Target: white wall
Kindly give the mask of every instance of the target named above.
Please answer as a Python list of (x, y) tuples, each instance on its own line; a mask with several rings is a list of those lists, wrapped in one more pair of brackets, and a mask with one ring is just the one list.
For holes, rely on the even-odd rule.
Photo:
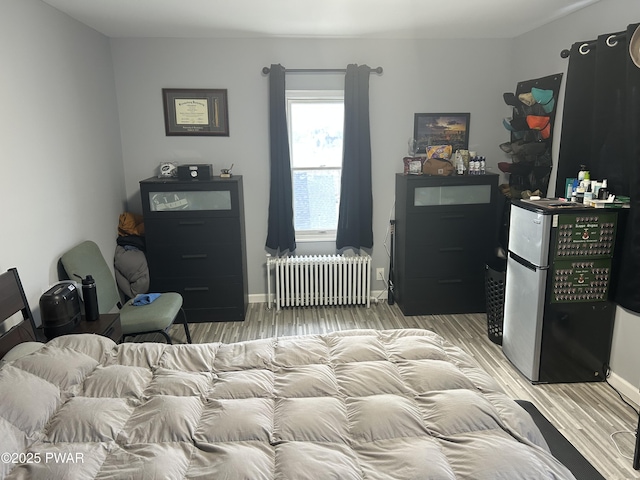
[(117, 221), (124, 204), (124, 185), (113, 72), (108, 39), (38, 0), (3, 0), (0, 4), (0, 88), (3, 112), (0, 116), (0, 189), (2, 200), (0, 211), (0, 271), (17, 266), (31, 306), (37, 316), (40, 296), (46, 288), (57, 281), (57, 262), (62, 252), (85, 239), (94, 239), (112, 258), (115, 245)]
[[(503, 115), (502, 92), (510, 88), (508, 54), (511, 45), (506, 40), (452, 41), (367, 40), (201, 39), (111, 39), (120, 117), (127, 197), (132, 211), (140, 211), (139, 181), (156, 174), (159, 162), (169, 160), (184, 162), (213, 163), (215, 171), (234, 163), (234, 173), (244, 175), (249, 294), (264, 294), (266, 290), (264, 242), (267, 234), (267, 211), (269, 195), (268, 79), (261, 74), (262, 67), (278, 62), (288, 68), (345, 68), (348, 63), (367, 64), (372, 67), (382, 66), (385, 72), (380, 76), (373, 74), (370, 80), (370, 96), (374, 205), (374, 234), (373, 267), (388, 267), (388, 259), (384, 245), (389, 217), (394, 202), (395, 172), (402, 172), (402, 159), (407, 153), (407, 139), (412, 136), (414, 112), (471, 112), (470, 148), (487, 155), (489, 168), (496, 170), (499, 143), (509, 139), (500, 121)], [(228, 88), (230, 137), (165, 137), (161, 92), (162, 88)], [(374, 290), (384, 289), (381, 281), (375, 281)], [(302, 245), (298, 249), (308, 251), (309, 245)]]
[[(560, 57), (560, 52), (564, 49), (569, 49), (574, 42), (596, 39), (598, 35), (618, 32), (626, 30), (627, 25), (640, 22), (640, 2), (636, 0), (602, 0), (593, 5), (522, 36), (514, 40), (511, 61), (511, 75), (514, 82), (560, 72), (566, 76), (568, 60)], [(640, 401), (638, 390), (640, 382), (640, 350), (637, 345), (640, 340), (640, 315), (618, 307), (616, 314), (611, 360), (612, 375), (614, 382), (636, 401)], [(566, 78), (564, 78), (559, 98), (555, 138), (560, 138), (563, 99)], [(559, 142), (554, 142), (554, 164), (557, 163)], [(555, 169), (550, 184), (552, 193), (555, 185)]]

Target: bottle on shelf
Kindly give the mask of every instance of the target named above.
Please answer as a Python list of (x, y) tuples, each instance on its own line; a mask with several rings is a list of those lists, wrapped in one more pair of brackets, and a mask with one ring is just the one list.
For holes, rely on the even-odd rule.
[(478, 158), (479, 157), (475, 156), (471, 158), (470, 163), (470, 175), (477, 175), (479, 170), (478, 163)]
[(455, 157), (455, 161), (456, 173), (459, 175), (464, 175), (465, 170), (464, 161), (462, 155), (459, 151), (456, 151)]
[(607, 179), (603, 179), (602, 184), (598, 192), (598, 199), (602, 199), (606, 200), (609, 196), (609, 192), (607, 186)]
[(578, 173), (578, 182), (582, 182), (584, 180), (590, 180), (590, 173), (585, 165), (581, 165), (580, 167), (580, 171)]
[(588, 205), (593, 198), (593, 193), (591, 185), (591, 182), (589, 182), (585, 191), (584, 196), (584, 203)]
[(86, 277), (87, 278), (82, 279), (82, 289), (85, 312), (86, 320), (89, 321), (94, 321), (99, 319), (99, 315), (97, 293), (96, 284), (91, 274)]

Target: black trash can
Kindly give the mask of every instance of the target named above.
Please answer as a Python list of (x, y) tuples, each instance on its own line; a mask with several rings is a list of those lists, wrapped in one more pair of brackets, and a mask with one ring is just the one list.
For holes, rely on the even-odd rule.
[(503, 326), (504, 314), (504, 301), (506, 270), (506, 259), (496, 258), (486, 265), (485, 281), (486, 306), (488, 337), (495, 344), (502, 345)]

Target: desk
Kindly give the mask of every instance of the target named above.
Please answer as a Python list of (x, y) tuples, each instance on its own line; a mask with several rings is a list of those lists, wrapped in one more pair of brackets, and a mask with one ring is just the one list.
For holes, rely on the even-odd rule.
[(89, 333), (102, 335), (112, 339), (114, 342), (119, 343), (122, 338), (122, 331), (119, 313), (113, 313), (111, 314), (101, 314), (98, 320), (94, 321), (86, 321), (84, 316), (72, 333)]
[[(110, 314), (100, 314), (99, 320), (93, 321), (86, 321), (84, 314), (76, 327), (66, 334), (84, 334), (84, 333), (101, 335), (110, 338), (118, 344), (122, 338), (122, 331), (119, 313), (112, 313)], [(41, 328), (39, 328), (38, 336), (44, 337), (44, 334)]]

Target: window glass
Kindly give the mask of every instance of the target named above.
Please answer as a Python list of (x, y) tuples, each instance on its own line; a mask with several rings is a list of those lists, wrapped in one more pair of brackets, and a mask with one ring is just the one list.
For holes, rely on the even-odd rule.
[(316, 237), (324, 239), (334, 238), (338, 219), (342, 157), (344, 110), (342, 92), (332, 91), (290, 91), (287, 96), (288, 114), (288, 122), (290, 133), (291, 159), (294, 203), (294, 224), (297, 239)]

